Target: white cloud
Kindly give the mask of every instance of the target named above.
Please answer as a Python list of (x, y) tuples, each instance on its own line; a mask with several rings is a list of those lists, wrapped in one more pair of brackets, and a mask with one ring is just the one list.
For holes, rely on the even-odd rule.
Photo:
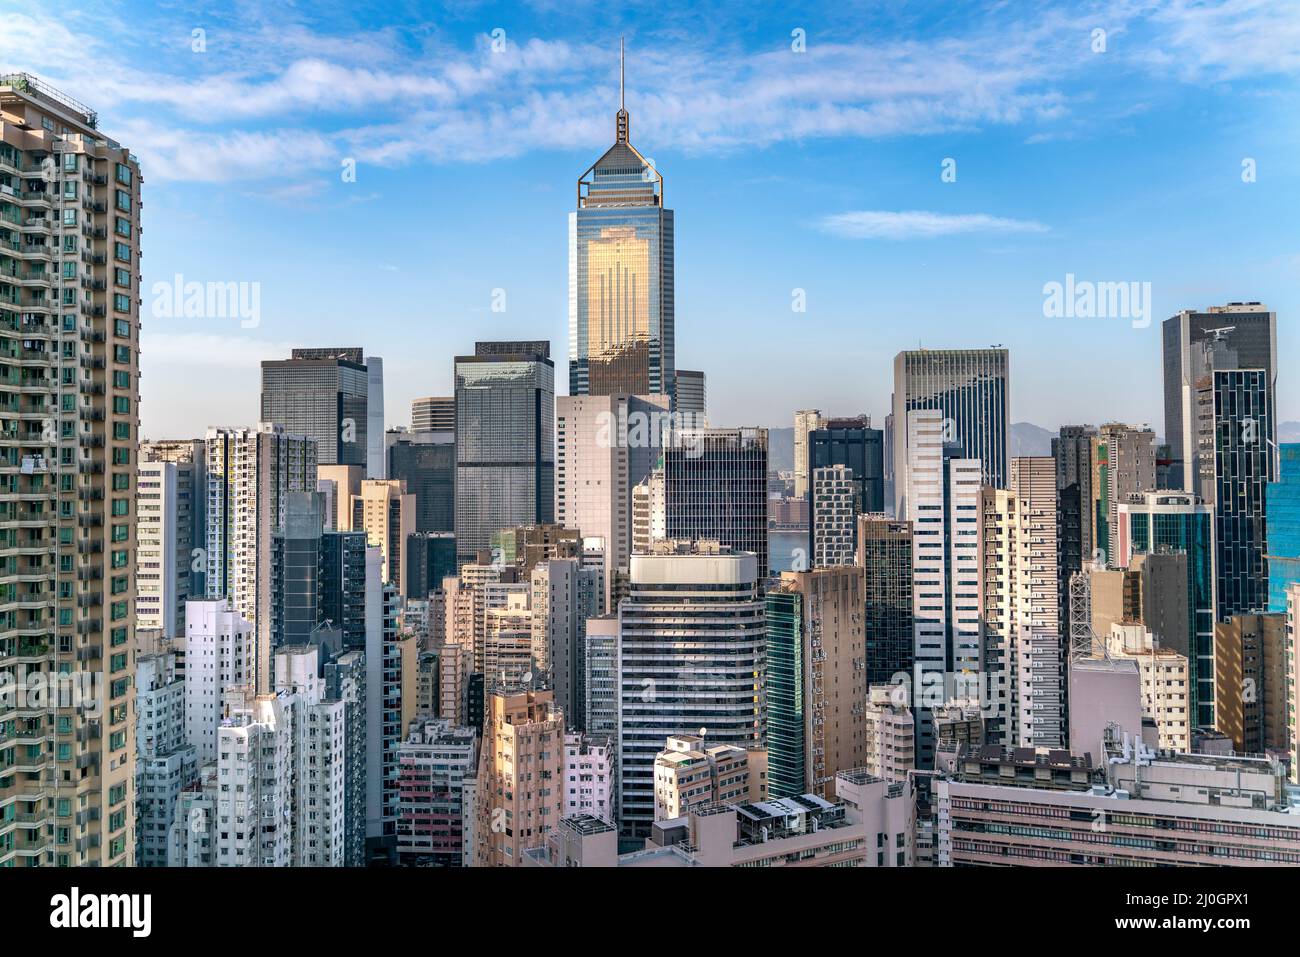
[(824, 217), (817, 225), (826, 233), (850, 239), (878, 239), (895, 240), (924, 239), (963, 234), (1041, 233), (1047, 231), (1047, 227), (1035, 221), (1009, 219), (982, 214), (965, 214), (953, 215), (927, 211), (850, 211)]

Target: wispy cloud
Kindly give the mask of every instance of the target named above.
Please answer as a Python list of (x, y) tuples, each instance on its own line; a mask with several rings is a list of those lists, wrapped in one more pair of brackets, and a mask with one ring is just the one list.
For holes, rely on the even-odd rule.
[[(616, 94), (616, 57), (609, 45), (509, 33), (500, 44), (485, 30), (458, 45), (431, 23), (355, 30), (353, 35), (324, 34), (292, 8), (269, 7), (208, 25), (206, 53), (189, 52), (189, 24), (173, 13), (148, 25), (162, 32), (156, 57), (131, 56), (126, 44), (140, 44), (138, 25), (86, 15), (55, 17), (39, 4), (8, 16), (0, 42), (0, 69), (33, 69), (81, 99), (94, 99), (114, 134), (143, 157), (147, 174), (163, 179), (210, 182), (283, 178), (336, 165), (342, 155), (387, 167), (414, 162), (478, 162), (608, 140)], [(659, 32), (632, 47), (628, 98), (636, 134), (666, 150), (717, 152), (826, 138), (872, 139), (1021, 126), (1027, 143), (1066, 136), (1052, 126), (1080, 107), (1078, 86), (1134, 75), (1148, 81), (1213, 82), (1258, 74), (1300, 74), (1300, 24), (1290, 0), (1229, 0), (1216, 4), (1185, 0), (1101, 0), (1073, 11), (1011, 4), (961, 18), (905, 41), (884, 40), (867, 28), (809, 30), (806, 49), (797, 53), (784, 38), (766, 47), (745, 46), (726, 28)], [(1088, 38), (1100, 24), (1111, 38), (1105, 55), (1092, 53)]]
[(955, 215), (926, 211), (870, 211), (850, 211), (823, 217), (818, 224), (820, 229), (829, 234), (851, 239), (874, 239), (897, 240), (924, 239), (964, 234), (1043, 233), (1048, 227), (1036, 221), (1011, 219), (982, 214), (961, 214)]

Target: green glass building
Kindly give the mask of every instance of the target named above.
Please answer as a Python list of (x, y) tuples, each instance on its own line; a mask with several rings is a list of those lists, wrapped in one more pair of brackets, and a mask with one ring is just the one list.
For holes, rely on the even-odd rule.
[(767, 671), (766, 675), (768, 747), (768, 779), (769, 797), (776, 798), (798, 795), (805, 793), (805, 742), (803, 634), (803, 596), (797, 591), (771, 590), (766, 595), (767, 644)]

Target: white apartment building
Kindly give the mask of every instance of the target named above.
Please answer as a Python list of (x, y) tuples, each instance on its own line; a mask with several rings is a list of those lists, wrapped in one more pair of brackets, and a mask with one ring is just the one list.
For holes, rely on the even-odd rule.
[[(906, 518), (913, 524), (912, 558), (915, 674), (940, 674), (946, 679), (959, 672), (980, 673), (982, 666), (982, 637), (979, 522), (981, 467), (979, 460), (953, 457), (951, 444), (945, 450), (945, 420), (941, 411), (932, 409), (908, 411), (907, 422)], [(931, 714), (927, 708), (916, 708), (919, 767), (933, 767), (934, 745)]]
[(198, 763), (202, 765), (217, 760), (218, 728), (232, 701), (241, 702), (253, 686), (255, 645), (252, 624), (231, 608), (225, 599), (216, 600), (188, 601), (186, 611), (186, 680), (184, 684), (185, 730), (186, 741), (196, 749)]
[(1172, 649), (1159, 647), (1154, 635), (1139, 624), (1115, 624), (1106, 639), (1108, 655), (1116, 659), (1130, 659), (1138, 665), (1142, 698), (1143, 716), (1155, 720), (1159, 735), (1160, 749), (1187, 752), (1191, 750), (1191, 733), (1192, 729), (1189, 664), (1187, 657)]
[(614, 810), (615, 751), (608, 738), (590, 736), (577, 731), (565, 734), (565, 754), (562, 785), (564, 793), (563, 817), (583, 814), (591, 815), (611, 822), (615, 821)]

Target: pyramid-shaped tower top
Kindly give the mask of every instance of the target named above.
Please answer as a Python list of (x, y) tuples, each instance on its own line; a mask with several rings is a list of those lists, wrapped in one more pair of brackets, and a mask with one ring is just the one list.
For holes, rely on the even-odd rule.
[(620, 38), (619, 108), (616, 115), (616, 141), (578, 180), (578, 206), (662, 206), (663, 178), (654, 167), (629, 141), (630, 118), (625, 105), (625, 57), (624, 40)]

